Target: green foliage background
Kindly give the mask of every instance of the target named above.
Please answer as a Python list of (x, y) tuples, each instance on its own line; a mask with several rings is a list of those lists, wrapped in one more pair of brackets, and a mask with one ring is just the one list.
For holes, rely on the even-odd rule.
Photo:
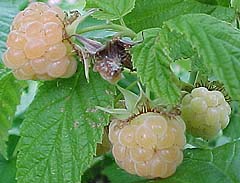
[[(64, 183), (89, 182), (99, 180), (106, 180), (116, 183), (121, 182), (206, 183), (240, 183), (240, 114), (239, 109), (240, 93), (240, 31), (236, 27), (236, 20), (238, 15), (230, 5), (229, 0), (125, 0), (90, 0), (84, 1), (80, 0), (71, 5), (63, 1), (61, 7), (65, 9), (80, 9), (98, 8), (102, 10), (85, 20), (79, 27), (78, 32), (88, 37), (97, 39), (104, 42), (116, 32), (126, 35), (135, 40), (141, 40), (143, 31), (144, 42), (137, 45), (131, 50), (134, 65), (137, 69), (137, 76), (130, 73), (125, 73), (125, 78), (119, 82), (121, 86), (138, 93), (136, 82), (140, 80), (155, 98), (160, 98), (165, 104), (174, 105), (179, 103), (182, 89), (191, 84), (191, 74), (199, 71), (199, 80), (209, 77), (222, 82), (231, 98), (232, 113), (230, 125), (223, 132), (223, 136), (208, 142), (188, 136), (188, 143), (194, 145), (184, 151), (184, 160), (177, 170), (176, 174), (164, 180), (148, 180), (128, 174), (117, 167), (110, 153), (102, 155), (96, 155), (97, 144), (101, 143), (105, 125), (109, 124), (109, 115), (95, 110), (95, 106), (112, 107), (116, 98), (122, 98), (120, 94), (115, 92), (115, 87), (106, 82), (97, 73), (91, 72), (89, 84), (84, 77), (83, 65), (79, 63), (78, 72), (71, 78), (45, 82), (28, 82), (16, 80), (8, 69), (0, 62), (0, 182), (12, 183), (17, 182), (21, 183), (34, 182)], [(28, 5), (28, 1), (0, 1), (0, 57), (6, 48), (5, 43), (13, 17)], [(92, 26), (103, 28), (90, 32), (86, 31)]]

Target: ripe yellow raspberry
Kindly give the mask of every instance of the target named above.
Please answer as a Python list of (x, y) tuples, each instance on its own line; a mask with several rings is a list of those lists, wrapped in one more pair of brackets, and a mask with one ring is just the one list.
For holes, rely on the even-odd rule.
[(65, 16), (63, 12), (60, 8), (54, 6), (50, 6), (44, 3), (36, 2), (31, 4), (24, 10), (17, 14), (13, 21), (11, 29), (6, 42), (7, 49), (3, 56), (3, 61), (7, 68), (13, 69), (13, 73), (17, 79), (24, 80), (31, 79), (50, 80), (56, 78), (67, 78), (72, 76), (76, 72), (77, 66), (77, 62), (70, 54), (72, 50), (68, 42), (63, 40), (64, 33), (65, 33), (63, 21)]
[(129, 173), (149, 178), (155, 178), (159, 177), (164, 178), (171, 176), (175, 172), (178, 165), (182, 162), (183, 158), (183, 153), (182, 151), (186, 141), (184, 133), (185, 131), (185, 125), (179, 116), (174, 117), (170, 118), (162, 115), (160, 113), (148, 112), (139, 115), (130, 120), (126, 123), (125, 121), (117, 120), (112, 121), (109, 127), (109, 138), (113, 146), (112, 151), (114, 157), (118, 165)]
[(231, 112), (230, 105), (226, 102), (222, 93), (218, 91), (208, 91), (208, 89), (204, 87), (200, 87), (192, 90), (192, 92), (183, 97), (181, 110), (182, 112), (182, 117), (186, 124), (187, 130), (193, 135), (197, 137), (201, 137), (205, 139), (210, 139), (214, 137), (218, 134), (220, 130), (226, 128), (229, 122), (229, 116)]

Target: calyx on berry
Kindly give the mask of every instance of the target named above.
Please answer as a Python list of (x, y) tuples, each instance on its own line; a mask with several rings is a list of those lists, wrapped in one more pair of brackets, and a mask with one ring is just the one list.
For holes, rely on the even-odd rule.
[(136, 174), (148, 178), (155, 178), (159, 177), (164, 178), (171, 176), (176, 170), (177, 166), (179, 166), (183, 158), (183, 153), (182, 151), (186, 142), (184, 133), (185, 131), (185, 124), (179, 115), (162, 110), (164, 109), (158, 110), (157, 104), (150, 100), (140, 88), (140, 95), (139, 97), (135, 94), (125, 89), (118, 87), (118, 88), (124, 96), (125, 100), (126, 109), (106, 109), (98, 106), (98, 108), (113, 115), (113, 118), (109, 127), (109, 139), (112, 144), (112, 152), (117, 164), (126, 171), (131, 174)]

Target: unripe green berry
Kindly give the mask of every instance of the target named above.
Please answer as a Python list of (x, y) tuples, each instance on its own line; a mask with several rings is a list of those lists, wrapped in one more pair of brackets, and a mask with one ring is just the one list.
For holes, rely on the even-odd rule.
[(200, 87), (192, 90), (190, 94), (185, 95), (182, 101), (181, 111), (181, 115), (186, 124), (187, 130), (194, 136), (201, 137), (205, 139), (212, 139), (218, 134), (220, 130), (226, 128), (229, 122), (229, 116), (231, 112), (231, 106), (226, 102), (222, 93), (218, 91), (208, 91), (205, 87)]

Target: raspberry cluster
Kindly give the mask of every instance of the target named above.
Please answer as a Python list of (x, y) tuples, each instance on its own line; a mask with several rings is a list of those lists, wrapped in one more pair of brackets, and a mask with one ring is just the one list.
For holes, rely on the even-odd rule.
[(13, 70), (13, 73), (17, 79), (25, 80), (30, 79), (37, 79), (48, 80), (61, 77), (62, 78), (66, 78), (72, 76), (76, 72), (77, 66), (77, 62), (69, 55), (72, 50), (70, 44), (63, 40), (64, 30), (64, 26), (63, 21), (65, 16), (63, 12), (60, 8), (54, 6), (50, 6), (44, 3), (36, 2), (31, 4), (23, 11), (17, 14), (13, 21), (11, 29), (7, 39), (7, 49), (3, 56), (3, 63), (9, 68)]
[(154, 178), (159, 177), (163, 178), (167, 177), (171, 175), (176, 171), (176, 167), (182, 162), (183, 156), (182, 150), (186, 142), (185, 135), (184, 136), (185, 129), (185, 125), (179, 116), (171, 118), (165, 117), (159, 113), (147, 112), (139, 115), (134, 118), (127, 123), (119, 120), (115, 120), (111, 122), (109, 129), (109, 138), (113, 146), (112, 151), (114, 157), (118, 165), (125, 170), (131, 174), (135, 174), (149, 178)]
[(222, 93), (218, 91), (208, 91), (208, 89), (204, 87), (200, 87), (192, 90), (192, 92), (184, 97), (182, 101), (182, 117), (186, 124), (187, 129), (192, 135), (206, 139), (210, 139), (216, 136), (220, 130), (226, 128), (229, 122), (229, 116), (231, 112), (230, 105), (226, 102), (224, 97)]

